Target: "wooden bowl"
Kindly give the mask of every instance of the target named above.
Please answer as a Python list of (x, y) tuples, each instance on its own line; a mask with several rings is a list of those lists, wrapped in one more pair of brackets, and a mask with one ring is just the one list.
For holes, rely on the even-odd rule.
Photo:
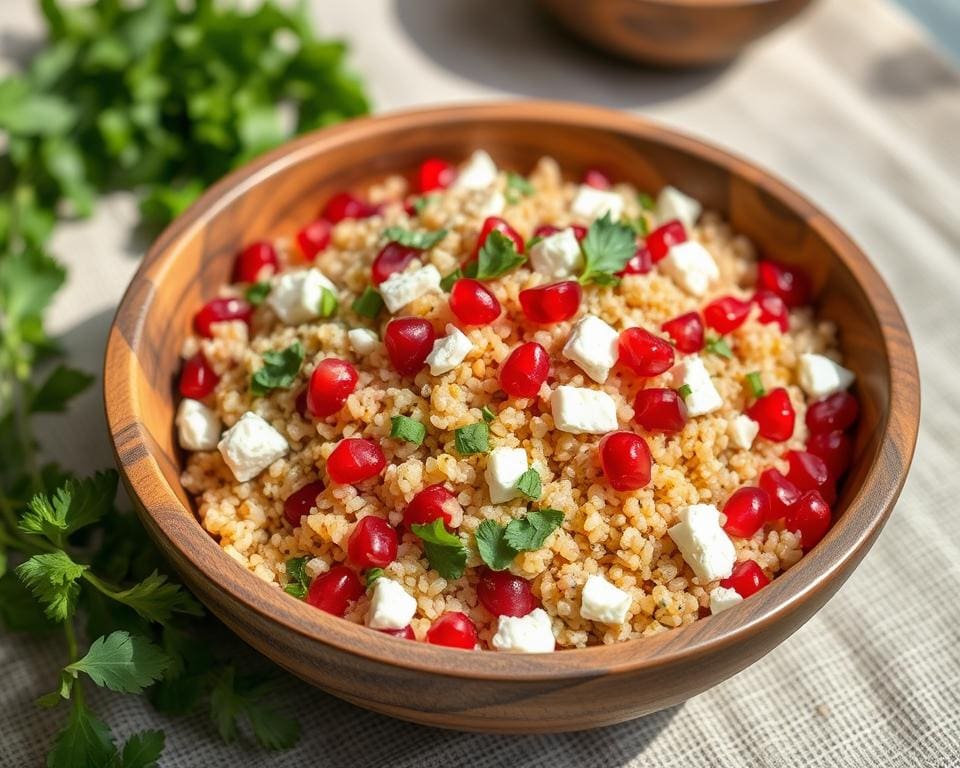
[[(123, 299), (110, 332), (105, 364), (105, 399), (108, 422), (122, 476), (149, 533), (191, 589), (237, 635), (284, 668), (335, 695), (369, 709), (426, 724), (463, 729), (522, 733), (584, 729), (626, 720), (679, 703), (738, 672), (768, 652), (812, 616), (844, 582), (874, 542), (901, 489), (913, 453), (919, 418), (919, 385), (914, 353), (902, 316), (883, 281), (857, 246), (822, 212), (779, 180), (745, 161), (675, 131), (619, 112), (559, 103), (523, 102), (419, 110), (358, 120), (300, 138), (242, 168), (218, 183), (161, 235), (148, 254)], [(311, 218), (328, 195), (388, 173), (412, 171), (426, 155), (463, 159), (477, 146), (488, 149), (500, 165), (527, 172), (541, 155), (553, 155), (571, 175), (593, 166), (611, 169), (646, 190), (673, 182), (723, 214), (764, 253), (787, 262), (803, 264), (814, 281), (820, 311), (839, 325), (846, 364), (855, 370), (862, 413), (855, 441), (855, 462), (837, 508), (843, 512), (830, 532), (801, 562), (736, 608), (657, 636), (616, 645), (533, 655), (468, 652), (399, 640), (324, 613), (287, 596), (237, 565), (200, 526), (179, 477), (183, 460), (174, 437), (174, 385), (180, 349), (195, 310), (229, 278), (235, 252), (250, 240), (289, 234)]]
[(640, 62), (673, 67), (695, 67), (723, 63), (734, 58), (750, 43), (775, 29), (803, 10), (813, 0), (590, 0), (541, 0), (541, 4), (571, 32), (605, 51)]

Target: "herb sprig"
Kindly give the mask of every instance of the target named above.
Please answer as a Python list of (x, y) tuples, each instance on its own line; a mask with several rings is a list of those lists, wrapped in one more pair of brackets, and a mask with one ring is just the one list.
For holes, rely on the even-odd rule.
[(525, 517), (513, 520), (505, 527), (491, 520), (482, 521), (475, 534), (477, 550), (482, 560), (493, 570), (503, 570), (508, 568), (518, 554), (524, 551), (535, 551), (543, 547), (546, 540), (555, 530), (561, 526), (564, 518), (562, 511), (548, 508), (529, 511)]
[(629, 260), (636, 252), (636, 235), (631, 227), (612, 220), (611, 216), (609, 211), (591, 224), (581, 244), (585, 265), (579, 279), (580, 283), (586, 285), (592, 283), (605, 286), (614, 286), (620, 282), (617, 273), (623, 270)]

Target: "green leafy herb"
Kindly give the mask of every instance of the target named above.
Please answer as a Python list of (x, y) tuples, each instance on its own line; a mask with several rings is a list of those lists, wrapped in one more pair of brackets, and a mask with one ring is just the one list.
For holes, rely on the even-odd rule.
[(395, 226), (391, 226), (384, 231), (383, 236), (388, 242), (395, 242), (401, 245), (422, 250), (426, 250), (432, 248), (444, 238), (447, 236), (447, 230), (443, 229), (430, 232), (418, 232), (407, 230), (401, 227)]
[(34, 594), (43, 605), (47, 617), (56, 622), (64, 622), (73, 612), (81, 589), (77, 582), (88, 566), (76, 563), (65, 553), (61, 551), (35, 555), (20, 565), (16, 570), (17, 575)]
[(438, 518), (427, 524), (412, 524), (411, 531), (422, 540), (425, 552), (431, 568), (437, 571), (443, 578), (452, 580), (460, 578), (463, 574), (465, 568), (468, 553), (459, 537), (447, 531), (442, 518)]
[(38, 493), (31, 500), (19, 523), (19, 528), (26, 533), (45, 536), (56, 543), (77, 530), (99, 521), (111, 508), (116, 494), (118, 475), (114, 470), (95, 474), (92, 478), (79, 481), (71, 479), (51, 497), (44, 493)]
[(755, 371), (747, 374), (746, 379), (749, 386), (754, 397), (758, 398), (763, 396), (766, 392), (765, 388), (763, 384), (761, 375), (759, 371)]
[(159, 680), (171, 662), (170, 658), (152, 643), (143, 637), (133, 636), (124, 631), (116, 631), (105, 637), (101, 637), (94, 641), (85, 656), (65, 668), (66, 672), (75, 678), (80, 673), (86, 674), (96, 685), (124, 693), (139, 693), (155, 681)]
[(309, 588), (310, 580), (306, 570), (307, 557), (292, 558), (287, 560), (285, 565), (288, 582), (283, 591), (299, 599), (305, 598)]
[(684, 384), (679, 387), (677, 391), (681, 399), (685, 400), (692, 392), (692, 387), (688, 384)]
[(539, 243), (545, 239), (542, 235), (536, 235), (527, 240), (525, 245), (525, 249), (527, 253)]
[(298, 722), (282, 715), (266, 705), (264, 700), (273, 688), (272, 682), (259, 675), (238, 675), (232, 666), (224, 669), (216, 683), (210, 701), (212, 716), (224, 741), (233, 741), (237, 734), (237, 722), (240, 717), (245, 717), (259, 743), (265, 748), (275, 750), (288, 748), (298, 741), (300, 730)]
[(120, 762), (121, 768), (158, 768), (158, 761), (163, 751), (166, 737), (162, 731), (151, 730), (133, 734), (126, 742), (123, 749)]
[(87, 389), (96, 378), (84, 372), (60, 364), (54, 369), (34, 395), (30, 404), (30, 411), (36, 413), (43, 412), (47, 413), (60, 412), (66, 410), (67, 403), (73, 398)]
[(535, 188), (524, 176), (512, 171), (507, 171), (506, 188), (507, 191), (506, 198), (511, 204), (516, 203), (522, 197), (527, 197), (532, 196), (535, 192)]
[(424, 195), (414, 199), (411, 204), (418, 216), (423, 214), (423, 212), (435, 198), (435, 195)]
[(266, 299), (270, 292), (272, 287), (270, 281), (260, 281), (249, 286), (245, 292), (245, 296), (248, 302), (255, 306), (261, 305)]
[(538, 500), (542, 493), (542, 484), (541, 477), (535, 468), (529, 468), (519, 478), (516, 485), (517, 490), (527, 498), (534, 501)]
[(383, 300), (379, 293), (371, 287), (367, 286), (362, 294), (356, 298), (352, 304), (353, 311), (362, 316), (374, 319), (379, 315), (384, 306)]
[(495, 412), (488, 406), (482, 406), (481, 412), (483, 420), (489, 424), (495, 420), (496, 416)]
[(727, 341), (722, 337), (718, 337), (714, 338), (709, 338), (706, 343), (706, 349), (712, 353), (729, 359), (733, 357), (733, 353)]
[(620, 281), (616, 274), (624, 269), (628, 261), (636, 253), (636, 236), (629, 226), (613, 221), (608, 211), (604, 216), (594, 221), (589, 228), (581, 244), (585, 262), (585, 268), (579, 279), (580, 283), (585, 285), (592, 283), (608, 286), (615, 285)]
[(203, 615), (199, 605), (180, 585), (170, 582), (167, 576), (154, 571), (139, 582), (127, 589), (119, 589), (90, 573), (85, 573), (84, 578), (103, 594), (111, 599), (129, 607), (148, 622), (164, 623), (170, 620), (174, 614)]
[(484, 563), (494, 570), (499, 571), (504, 570), (509, 567), (519, 552), (508, 544), (505, 537), (506, 528), (491, 520), (484, 520), (477, 529), (475, 539), (478, 552)]
[(563, 523), (564, 513), (555, 509), (545, 508), (547, 509), (532, 510), (523, 518), (511, 521), (506, 527), (505, 538), (508, 544), (519, 551), (533, 551), (542, 548), (547, 538)]
[(469, 455), (489, 452), (489, 428), (486, 422), (481, 422), (464, 426), (455, 430), (455, 444), (457, 452), (461, 455)]
[(251, 391), (256, 396), (264, 396), (274, 389), (281, 388), (289, 388), (294, 382), (303, 362), (305, 353), (302, 345), (299, 341), (295, 341), (290, 346), (281, 351), (269, 351), (263, 354), (264, 365), (253, 374), (251, 381)]
[(641, 208), (646, 211), (654, 211), (656, 207), (654, 198), (650, 195), (646, 193), (637, 193), (637, 201)]
[(490, 280), (501, 276), (520, 266), (526, 261), (526, 257), (518, 253), (513, 240), (497, 230), (493, 230), (487, 236), (479, 252), (477, 260), (469, 264), (465, 271), (468, 276), (481, 280)]
[(464, 276), (463, 272), (459, 267), (456, 270), (445, 276), (441, 279), (440, 286), (444, 292), (450, 292), (455, 282)]
[(649, 225), (645, 216), (642, 215), (627, 222), (630, 227), (638, 237), (646, 237), (649, 233)]
[(371, 587), (377, 579), (383, 577), (385, 571), (381, 568), (372, 568), (367, 570), (365, 576), (365, 583), (367, 588)]
[(426, 436), (426, 427), (421, 422), (406, 416), (398, 415), (391, 418), (391, 437), (395, 438), (420, 446), (423, 442)]
[(321, 298), (318, 309), (319, 315), (324, 318), (332, 317), (336, 313), (338, 306), (338, 300), (336, 294), (326, 287), (322, 288)]
[(75, 699), (71, 707), (66, 726), (57, 734), (52, 749), (47, 758), (47, 765), (56, 768), (83, 768), (87, 766), (111, 766), (117, 753), (109, 727), (99, 720), (88, 710), (80, 699)]

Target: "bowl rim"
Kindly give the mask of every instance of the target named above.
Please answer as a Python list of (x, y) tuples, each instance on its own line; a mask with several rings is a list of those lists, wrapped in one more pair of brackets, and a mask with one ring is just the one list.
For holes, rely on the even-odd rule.
[[(301, 637), (374, 662), (435, 675), (516, 682), (563, 679), (638, 671), (720, 652), (788, 618), (810, 597), (830, 588), (834, 577), (844, 577), (865, 553), (888, 518), (905, 481), (914, 451), (919, 423), (920, 393), (916, 356), (903, 316), (883, 279), (854, 241), (806, 198), (777, 177), (733, 153), (665, 125), (628, 113), (587, 105), (555, 101), (512, 100), (405, 109), (357, 119), (299, 137), (263, 155), (222, 178), (164, 230), (151, 247), (124, 294), (110, 328), (104, 364), (104, 402), (114, 454), (126, 486), (147, 524), (197, 572), (216, 583), (216, 575), (195, 560), (194, 549), (213, 551), (218, 566), (237, 569), (237, 577), (219, 581), (228, 598)], [(167, 484), (138, 417), (139, 405), (135, 382), (136, 354), (154, 292), (138, 290), (143, 283), (160, 284), (169, 261), (165, 256), (195, 235), (224, 205), (258, 183), (309, 156), (336, 151), (343, 145), (425, 125), (519, 122), (612, 132), (658, 143), (720, 167), (755, 186), (807, 220), (851, 273), (877, 314), (889, 365), (890, 408), (881, 421), (878, 453), (840, 519), (818, 546), (763, 590), (732, 610), (657, 635), (625, 642), (543, 654), (475, 654), (425, 643), (409, 643), (317, 610), (282, 593), (233, 561), (204, 529)], [(826, 557), (829, 543), (843, 537), (849, 541), (839, 553)], [(131, 463), (120, 461), (122, 442), (124, 456), (135, 456)], [(195, 524), (180, 525), (184, 512)], [(159, 499), (148, 507), (143, 498)]]

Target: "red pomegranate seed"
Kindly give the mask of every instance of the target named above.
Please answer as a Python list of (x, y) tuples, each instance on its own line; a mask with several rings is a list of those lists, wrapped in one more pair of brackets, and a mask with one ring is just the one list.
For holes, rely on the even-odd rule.
[(431, 323), (425, 319), (413, 317), (401, 317), (390, 321), (384, 333), (384, 343), (389, 357), (395, 369), (402, 375), (415, 375), (423, 366), (426, 358), (432, 350), (437, 335)]
[(661, 329), (672, 338), (677, 349), (684, 354), (692, 354), (704, 349), (704, 326), (698, 312), (690, 312), (667, 321), (662, 324)]
[(532, 322), (543, 324), (551, 324), (561, 322), (572, 318), (579, 309), (582, 297), (582, 290), (579, 282), (570, 280), (527, 289), (520, 291), (519, 296), (520, 303), (525, 317)]
[(537, 342), (526, 342), (515, 348), (500, 366), (499, 375), (500, 386), (510, 397), (527, 398), (535, 397), (550, 374), (550, 361), (548, 352)]
[(774, 442), (782, 442), (787, 440), (792, 436), (795, 423), (795, 412), (785, 388), (777, 388), (756, 400), (754, 404), (750, 406), (746, 412), (748, 416), (759, 424), (759, 435)]
[(357, 371), (351, 363), (337, 358), (327, 358), (318, 363), (311, 376), (307, 392), (307, 407), (311, 414), (318, 418), (325, 418), (335, 413), (341, 409), (351, 393), (355, 391), (358, 381)]
[(685, 242), (689, 239), (682, 223), (677, 220), (672, 220), (660, 226), (649, 233), (646, 238), (646, 245), (649, 250), (653, 263), (656, 264), (667, 256), (671, 246)]
[(503, 234), (513, 241), (518, 253), (524, 253), (525, 247), (523, 239), (515, 229), (504, 219), (496, 216), (492, 216), (485, 219), (470, 258), (470, 261), (476, 259), (479, 252), (487, 238), (492, 231), (497, 231)]
[[(552, 225), (542, 224), (534, 229), (533, 236), (536, 238), (546, 238), (561, 231), (566, 228)], [(574, 232), (575, 236), (578, 241), (582, 240), (587, 235), (587, 228), (580, 225), (570, 225)]]
[(217, 385), (219, 378), (202, 353), (198, 352), (191, 357), (184, 361), (179, 380), (179, 391), (183, 397), (201, 400), (211, 393)]
[(330, 222), (324, 219), (318, 219), (308, 224), (299, 231), (296, 237), (297, 244), (305, 260), (311, 262), (315, 260), (317, 255), (328, 247), (331, 237), (332, 226)]
[(403, 517), (405, 526), (428, 524), (434, 520), (442, 518), (446, 527), (452, 529), (462, 518), (463, 510), (455, 495), (442, 484), (438, 483), (427, 487), (417, 493), (404, 510)]
[(675, 390), (663, 388), (649, 388), (638, 391), (634, 404), (635, 421), (648, 431), (655, 432), (674, 433), (679, 432), (685, 427), (686, 419), (681, 399)]
[(257, 241), (244, 248), (238, 255), (234, 266), (233, 281), (241, 283), (255, 283), (272, 275), (278, 268), (279, 262), (276, 250), (271, 243), (264, 241)]
[(601, 190), (608, 190), (612, 185), (611, 181), (607, 174), (595, 168), (590, 168), (585, 171), (583, 177), (583, 183), (594, 188)]
[(386, 459), (380, 447), (375, 443), (367, 439), (359, 438), (347, 438), (340, 441), (334, 449), (327, 460), (327, 472), (331, 480), (340, 484), (356, 484), (377, 476), (384, 468), (386, 464)]
[(401, 629), (385, 629), (377, 630), (382, 633), (403, 639), (415, 641), (416, 639), (415, 634), (410, 625), (408, 625)]
[(421, 254), (421, 250), (395, 242), (388, 242), (379, 252), (372, 265), (372, 282), (378, 286), (393, 274), (404, 270), (415, 259)]
[(294, 527), (300, 526), (302, 517), (309, 514), (311, 508), (315, 506), (317, 496), (326, 488), (320, 480), (308, 483), (292, 493), (284, 502), (284, 515), (288, 522)]
[(806, 424), (811, 433), (816, 434), (838, 430), (846, 430), (856, 422), (859, 414), (859, 407), (857, 399), (847, 391), (840, 391), (815, 402), (809, 406), (806, 415)]
[(249, 324), (253, 310), (252, 306), (245, 300), (237, 298), (215, 298), (206, 303), (194, 317), (194, 329), (200, 335), (207, 338), (213, 337), (212, 325), (216, 323), (237, 320), (241, 320)]
[(371, 515), (363, 518), (359, 521), (348, 539), (348, 558), (353, 564), (362, 569), (379, 567), (384, 568), (396, 559), (398, 546), (398, 538), (397, 533), (386, 520)]
[(495, 295), (481, 282), (470, 278), (461, 278), (455, 282), (450, 292), (449, 303), (452, 313), (464, 324), (474, 326), (486, 325), (495, 321), (501, 315), (501, 305)]
[(432, 625), (427, 633), (426, 639), (428, 643), (445, 646), (473, 650), (477, 644), (478, 640), (477, 630), (471, 619), (465, 614), (461, 612), (448, 612), (439, 617)]
[(777, 323), (781, 331), (785, 333), (789, 330), (789, 309), (784, 301), (774, 292), (767, 290), (758, 290), (750, 300), (760, 308), (759, 322), (764, 323)]
[(481, 573), (477, 586), (477, 595), (479, 600), (488, 611), (497, 616), (521, 617), (527, 615), (537, 607), (537, 601), (527, 580), (513, 575), (508, 571), (496, 571), (484, 569)]
[(788, 510), (800, 497), (801, 493), (799, 489), (780, 472), (774, 468), (769, 468), (760, 474), (759, 487), (767, 492), (770, 500), (770, 511), (767, 520), (769, 522), (784, 517)]
[(809, 303), (811, 291), (809, 279), (801, 269), (793, 267), (771, 260), (761, 260), (758, 265), (758, 287), (771, 291), (779, 296), (790, 309), (805, 305)]
[(422, 161), (417, 174), (417, 185), (420, 192), (424, 193), (439, 189), (445, 189), (453, 182), (456, 176), (456, 169), (454, 165), (440, 158), (432, 157)]
[(822, 432), (810, 436), (807, 442), (807, 451), (815, 456), (819, 457), (825, 464), (832, 481), (837, 481), (844, 475), (849, 468), (852, 456), (852, 443), (850, 439), (844, 432), (838, 430), (830, 432)]
[(737, 564), (729, 577), (720, 581), (719, 586), (725, 588), (735, 590), (741, 597), (746, 598), (752, 595), (771, 582), (755, 561), (749, 560)]
[(639, 376), (646, 377), (656, 376), (670, 369), (674, 363), (674, 351), (672, 346), (661, 338), (655, 336), (642, 328), (628, 328), (621, 332), (619, 339), (619, 352), (618, 361), (624, 364)]
[(723, 527), (726, 532), (733, 536), (748, 538), (754, 535), (770, 517), (771, 511), (771, 500), (767, 491), (761, 488), (753, 487), (742, 487), (733, 493), (726, 502), (722, 510), (727, 519)]
[(721, 334), (727, 334), (739, 328), (746, 320), (750, 310), (750, 303), (731, 296), (724, 296), (712, 301), (705, 307), (703, 312), (705, 321), (708, 326)]
[(609, 484), (617, 491), (631, 491), (644, 487), (650, 482), (652, 458), (648, 445), (641, 436), (625, 431), (612, 432), (603, 437), (599, 444), (599, 454), (604, 476)]
[(786, 478), (795, 485), (800, 491), (815, 490), (820, 490), (831, 480), (826, 464), (817, 456), (805, 451), (795, 451), (788, 451), (787, 458), (790, 467)]
[(369, 203), (348, 192), (342, 192), (335, 195), (328, 200), (321, 213), (321, 217), (334, 224), (346, 219), (361, 219), (370, 217), (380, 212), (380, 207)]
[(644, 245), (639, 245), (634, 256), (630, 258), (623, 270), (617, 273), (620, 277), (631, 274), (647, 274), (653, 269), (653, 262), (651, 254), (648, 247)]
[(831, 512), (830, 507), (819, 492), (815, 490), (810, 490), (803, 494), (800, 498), (788, 511), (785, 518), (785, 528), (800, 536), (803, 550), (808, 551), (820, 541), (829, 529), (831, 522)]
[(342, 617), (346, 612), (350, 603), (358, 599), (364, 592), (364, 588), (359, 578), (351, 569), (344, 565), (336, 565), (326, 573), (317, 577), (311, 584), (305, 601), (315, 607), (328, 613)]

